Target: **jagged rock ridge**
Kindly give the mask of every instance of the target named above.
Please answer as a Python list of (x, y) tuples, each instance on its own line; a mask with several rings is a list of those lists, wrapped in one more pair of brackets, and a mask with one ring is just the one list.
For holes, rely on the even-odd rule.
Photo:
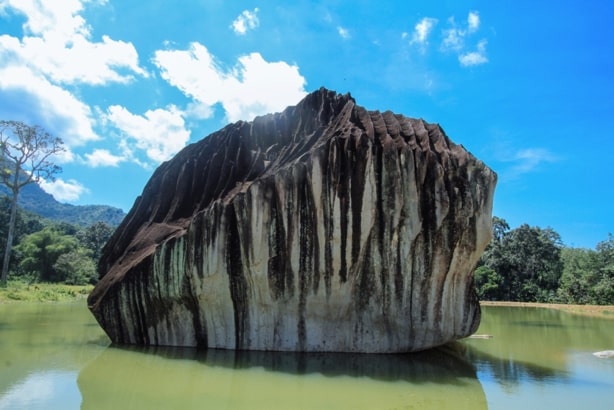
[(475, 332), (481, 314), (473, 286), (472, 270), (491, 237), (491, 211), (496, 174), (460, 146), (451, 142), (439, 126), (388, 112), (366, 111), (351, 98), (322, 88), (283, 112), (229, 125), (185, 149), (157, 169), (133, 207), (105, 248), (99, 267), (102, 278), (88, 299), (89, 308), (115, 343), (173, 345), (262, 350), (382, 352), (416, 351), (442, 344)]

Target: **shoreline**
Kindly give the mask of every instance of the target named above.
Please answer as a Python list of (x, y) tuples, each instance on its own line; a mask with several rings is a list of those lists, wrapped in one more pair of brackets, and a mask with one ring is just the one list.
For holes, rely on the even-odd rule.
[(495, 306), (518, 307), (523, 307), (544, 308), (555, 309), (574, 314), (596, 317), (614, 320), (614, 305), (580, 305), (548, 303), (528, 302), (491, 301), (480, 301), (480, 306)]

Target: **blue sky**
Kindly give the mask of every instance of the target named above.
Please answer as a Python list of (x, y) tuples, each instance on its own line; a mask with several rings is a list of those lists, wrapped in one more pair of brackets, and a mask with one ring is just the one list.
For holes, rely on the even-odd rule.
[(43, 187), (60, 201), (75, 204), (109, 204), (128, 211), (156, 167), (186, 145), (199, 140), (231, 121), (246, 120), (296, 104), (305, 94), (324, 86), (342, 93), (350, 92), (360, 105), (372, 110), (388, 110), (440, 124), (453, 141), (460, 143), (499, 174), (493, 213), (507, 220), (513, 229), (523, 223), (557, 230), (566, 245), (592, 248), (614, 231), (613, 195), (614, 159), (614, 6), (610, 1), (506, 2), (478, 1), (417, 1), (395, 2), (358, 0), (277, 2), (242, 1), (30, 0), (0, 0), (0, 118), (37, 124), (64, 140), (69, 152), (57, 159), (64, 171), (55, 182), (48, 181)]

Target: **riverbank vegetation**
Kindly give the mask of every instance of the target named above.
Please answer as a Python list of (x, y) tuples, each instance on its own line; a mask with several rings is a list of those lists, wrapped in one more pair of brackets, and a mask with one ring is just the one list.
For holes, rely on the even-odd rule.
[(480, 260), (475, 273), (476, 289), (481, 300), (571, 304), (614, 305), (614, 237), (610, 234), (607, 239), (599, 243), (594, 250), (581, 248), (572, 248), (563, 246), (560, 236), (550, 228), (531, 227), (525, 224), (511, 231), (505, 220), (495, 217), (493, 221), (493, 239)]
[[(94, 285), (98, 279), (96, 266), (103, 247), (109, 239), (115, 228), (103, 222), (98, 222), (85, 227), (64, 222), (58, 222), (43, 218), (35, 214), (19, 209), (17, 213), (14, 244), (10, 257), (8, 279), (29, 284), (34, 284), (42, 282), (51, 283), (60, 283), (68, 285)], [(6, 197), (0, 200), (0, 247), (4, 249), (10, 209), (10, 203)]]

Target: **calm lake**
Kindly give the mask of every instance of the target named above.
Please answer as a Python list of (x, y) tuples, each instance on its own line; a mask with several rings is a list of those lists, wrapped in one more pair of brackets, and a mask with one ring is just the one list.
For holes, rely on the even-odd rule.
[(547, 309), (511, 307), (483, 307), (483, 320), (478, 333), (492, 335), (489, 339), (467, 339), (442, 348), (422, 353), (402, 355), (304, 354), (242, 352), (163, 348), (120, 348), (112, 346), (87, 309), (84, 302), (68, 304), (0, 304), (0, 409), (349, 409), (614, 409), (614, 358), (600, 359), (592, 354), (597, 351), (614, 350), (614, 320), (590, 318)]

